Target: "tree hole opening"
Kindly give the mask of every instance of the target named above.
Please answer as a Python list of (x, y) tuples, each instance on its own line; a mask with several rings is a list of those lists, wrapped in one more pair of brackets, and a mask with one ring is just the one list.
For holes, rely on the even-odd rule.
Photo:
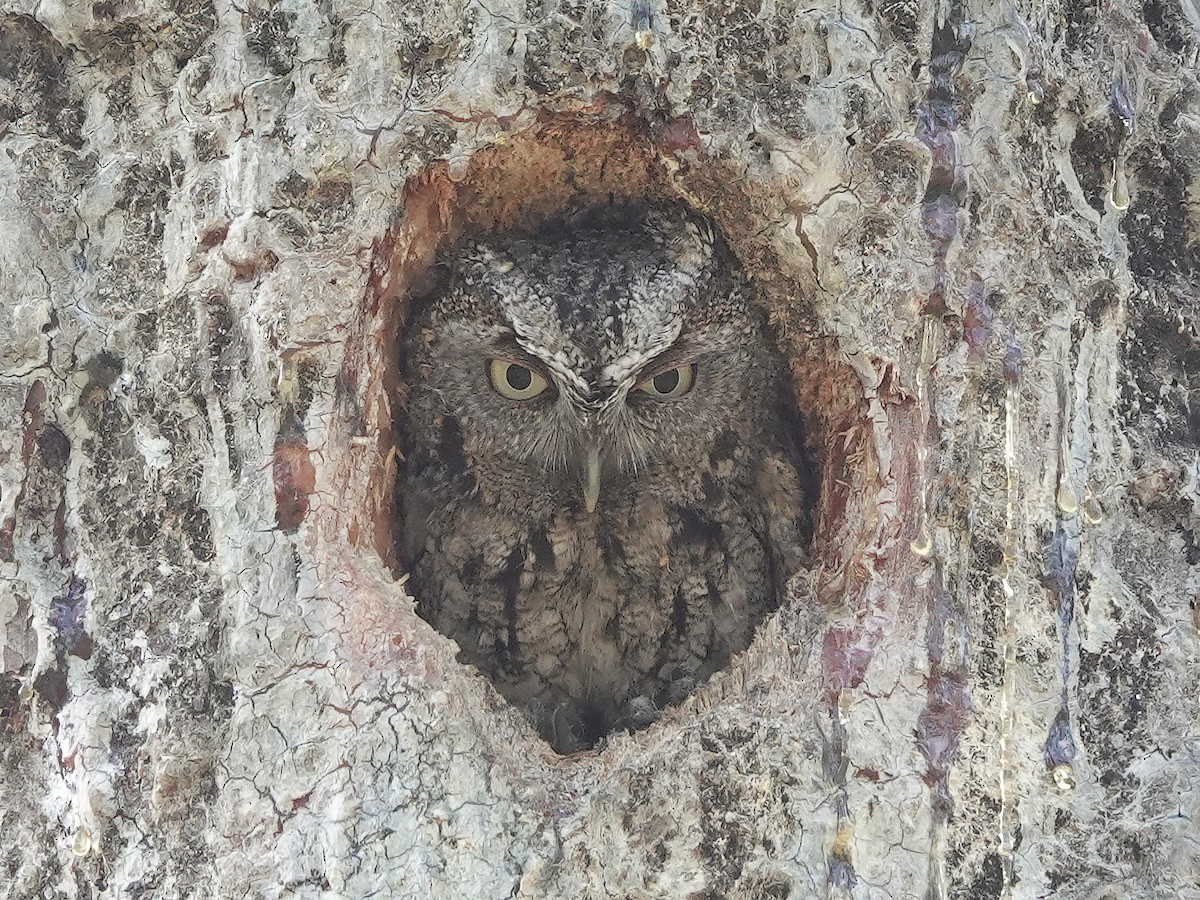
[[(653, 142), (625, 125), (557, 124), (476, 155), (460, 179), (437, 167), (410, 183), (402, 214), (378, 250), (371, 306), (385, 335), (389, 430), (396, 460), (375, 543), (413, 596), (420, 616), (459, 645), (459, 660), (478, 669), (560, 754), (589, 749), (613, 731), (639, 731), (692, 694), (749, 647), (761, 622), (789, 600), (788, 578), (833, 553), (823, 540), (846, 500), (831, 506), (824, 487), (845, 474), (845, 454), (828, 454), (826, 436), (859, 412), (854, 381), (830, 338), (820, 338), (800, 283), (774, 267), (753, 202), (709, 171), (694, 180), (710, 199), (703, 212)], [(498, 387), (488, 375), (495, 363), (529, 374)]]

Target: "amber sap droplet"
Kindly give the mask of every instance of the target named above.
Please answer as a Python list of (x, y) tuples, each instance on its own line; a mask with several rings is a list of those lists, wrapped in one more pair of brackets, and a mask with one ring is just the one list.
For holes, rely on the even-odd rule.
[(1054, 782), (1057, 788), (1062, 791), (1068, 791), (1073, 790), (1076, 786), (1073, 770), (1071, 766), (1064, 763), (1054, 767), (1051, 774)]
[(1128, 184), (1123, 163), (1120, 159), (1114, 160), (1112, 181), (1109, 198), (1114, 209), (1121, 210), (1128, 209), (1130, 202)]
[(926, 528), (922, 528), (918, 534), (910, 543), (910, 548), (914, 555), (923, 558), (929, 558), (933, 552), (933, 540)]
[(1059, 484), (1056, 499), (1058, 508), (1064, 515), (1073, 516), (1077, 513), (1079, 507), (1077, 495), (1067, 479), (1062, 479)]
[(855, 698), (852, 691), (844, 690), (838, 695), (838, 709), (840, 717), (845, 718), (849, 713), (855, 702)]
[(847, 824), (840, 824), (835, 833), (833, 845), (830, 852), (835, 858), (850, 861), (854, 834), (851, 826)]
[(85, 826), (81, 826), (72, 845), (72, 852), (77, 857), (85, 857), (92, 851), (92, 836), (89, 830)]

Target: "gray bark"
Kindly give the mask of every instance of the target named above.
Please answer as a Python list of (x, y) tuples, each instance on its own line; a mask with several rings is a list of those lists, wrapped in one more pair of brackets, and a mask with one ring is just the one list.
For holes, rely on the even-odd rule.
[[(3, 0), (0, 36), (0, 897), (1200, 897), (1198, 678), (1200, 355), (1200, 9), (1194, 1), (874, 3), (418, 3)], [(504, 227), (612, 196), (681, 200), (712, 216), (757, 282), (790, 354), (823, 485), (813, 565), (736, 665), (650, 729), (562, 759), (416, 615), (391, 558), (395, 333), (429, 256), (468, 226)]]

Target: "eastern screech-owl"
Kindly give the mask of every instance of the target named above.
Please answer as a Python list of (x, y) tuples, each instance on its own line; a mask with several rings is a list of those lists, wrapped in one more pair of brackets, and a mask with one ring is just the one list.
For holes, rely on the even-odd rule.
[(790, 380), (758, 310), (749, 305), (732, 256), (706, 224), (681, 211), (610, 210), (578, 216), (529, 236), (467, 242), (441, 269), (441, 285), (409, 322), (402, 350), (407, 419), (398, 492), (402, 522), (398, 548), (423, 617), (461, 646), (461, 658), (490, 676), (504, 697), (525, 710), (559, 753), (587, 747), (614, 728), (641, 728), (746, 648), (761, 617), (778, 606), (785, 581), (802, 563), (806, 509), (796, 418), (787, 412)]

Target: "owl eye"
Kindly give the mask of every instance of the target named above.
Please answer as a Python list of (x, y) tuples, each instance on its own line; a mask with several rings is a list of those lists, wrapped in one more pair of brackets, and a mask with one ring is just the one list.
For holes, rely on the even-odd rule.
[(505, 360), (495, 359), (488, 362), (488, 370), (491, 383), (494, 389), (505, 398), (517, 401), (529, 400), (539, 395), (547, 389), (548, 383), (546, 379), (528, 367)]
[(637, 385), (638, 390), (658, 398), (671, 399), (680, 397), (689, 392), (693, 384), (695, 373), (695, 364), (687, 364), (657, 374)]

